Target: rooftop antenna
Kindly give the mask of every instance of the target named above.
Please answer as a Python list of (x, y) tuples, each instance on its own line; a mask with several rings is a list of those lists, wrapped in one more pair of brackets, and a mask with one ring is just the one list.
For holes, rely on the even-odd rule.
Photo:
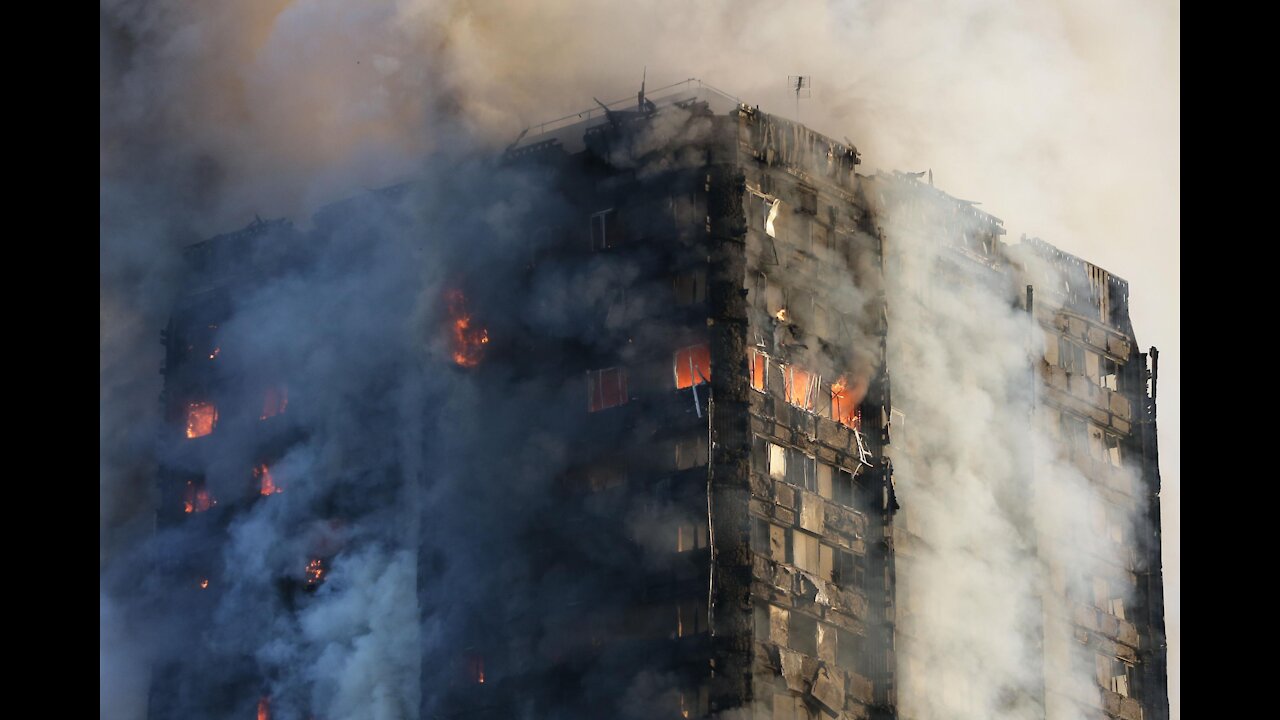
[(646, 99), (645, 94), (645, 82), (647, 78), (647, 66), (645, 66), (642, 76), (642, 84), (638, 96), (638, 111), (642, 113), (652, 113), (656, 111), (656, 105), (651, 101)]
[(788, 76), (788, 87), (795, 93), (796, 101), (796, 122), (800, 121), (799, 108), (799, 99), (811, 97), (811, 76), (797, 75)]

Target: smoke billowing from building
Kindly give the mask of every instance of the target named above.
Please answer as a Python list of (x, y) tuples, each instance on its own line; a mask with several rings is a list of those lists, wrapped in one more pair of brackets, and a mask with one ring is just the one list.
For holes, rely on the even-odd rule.
[[(842, 95), (866, 100), (814, 111), (820, 128), (852, 136), (883, 165), (918, 160), (906, 149), (943, 125), (907, 100), (899, 72), (920, 81), (938, 66), (895, 68), (885, 29), (908, 24), (924, 10), (867, 4), (852, 23), (815, 4), (782, 15), (751, 7), (650, 10), (630, 24), (592, 6), (565, 4), (537, 11), (405, 2), (370, 8), (306, 2), (209, 7), (123, 3), (103, 6), (102, 436), (104, 717), (139, 717), (147, 666), (162, 668), (198, 644), (251, 659), (274, 717), (415, 717), (453, 682), (475, 632), (471, 612), (480, 605), (501, 618), (550, 618), (567, 597), (610, 597), (609, 577), (535, 576), (521, 553), (555, 507), (555, 483), (578, 462), (565, 423), (582, 392), (523, 372), (499, 344), (522, 328), (591, 353), (654, 343), (679, 331), (652, 320), (666, 291), (629, 263), (537, 263), (529, 286), (540, 302), (525, 306), (513, 292), (544, 236), (528, 233), (530, 218), (551, 227), (579, 222), (536, 171), (512, 170), (481, 160), (528, 123), (575, 108), (597, 87), (618, 88), (647, 57), (678, 57), (748, 98), (781, 71), (774, 53), (798, 46), (812, 67), (859, 68)], [(1038, 687), (1055, 630), (1034, 602), (1054, 580), (1037, 557), (1068, 552), (1036, 527), (1087, 538), (1090, 496), (1083, 477), (1053, 456), (1051, 430), (1029, 429), (1030, 361), (1043, 341), (1008, 296), (1018, 289), (932, 285), (922, 270), (936, 252), (890, 222), (883, 231), (900, 256), (902, 287), (890, 286), (888, 351), (908, 449), (894, 456), (907, 521), (923, 545), (899, 576), (913, 594), (946, 599), (943, 606), (919, 609), (899, 661), (969, 688), (962, 700), (903, 682), (898, 707), (913, 717), (1028, 717), (1089, 685), (1094, 666), (1072, 648), (1053, 656), (1072, 665), (1052, 693)], [(165, 421), (156, 410), (157, 335), (179, 298), (180, 247), (242, 223), (254, 214), (295, 217), (307, 234), (304, 258), (238, 286), (213, 336), (231, 401), (217, 419), (217, 456), (155, 454)], [(202, 556), (187, 533), (148, 530), (157, 462), (197, 473), (219, 505), (245, 504), (191, 590), (207, 579), (220, 590), (211, 625), (194, 627), (177, 615), (148, 628), (148, 613), (167, 591), (147, 581), (159, 557)], [(507, 359), (483, 377), (458, 371), (448, 294), (464, 287), (468, 311), (493, 339), (484, 353)], [(698, 121), (667, 113), (637, 174), (690, 166), (695, 159), (661, 152), (701, 138)], [(674, 697), (672, 678), (644, 675), (625, 687), (596, 686), (602, 697), (623, 697), (637, 718)], [(853, 282), (833, 293), (831, 303), (869, 328), (855, 347), (871, 346), (875, 292)], [(412, 176), (408, 189), (309, 215), (331, 199)], [(990, 30), (1008, 65), (1006, 21), (982, 8), (955, 13)], [(658, 559), (585, 548), (590, 563), (620, 572)], [(285, 384), (290, 401), (282, 412), (263, 419), (265, 389)], [(262, 423), (274, 423), (286, 452), (258, 457)], [(251, 469), (266, 462), (279, 493), (249, 505), (262, 486)], [(659, 516), (631, 510), (623, 522), (659, 537)], [(1016, 481), (1029, 468), (1048, 490), (1026, 502)], [(294, 577), (300, 602), (291, 609), (271, 582)], [(620, 286), (633, 293), (623, 311), (598, 319)], [(308, 591), (309, 564), (323, 556), (327, 577)], [(878, 358), (859, 354), (848, 370), (871, 376)], [(924, 37), (938, 36), (945, 14), (919, 26)], [(825, 374), (837, 368), (819, 353), (804, 360)], [(731, 63), (716, 56), (745, 43), (753, 49)], [(1084, 548), (1058, 562), (1088, 569)], [(583, 335), (581, 328), (601, 320), (610, 333)], [(995, 51), (979, 67), (995, 73)], [(338, 505), (344, 522), (325, 522)], [(650, 336), (627, 337), (640, 324)]]

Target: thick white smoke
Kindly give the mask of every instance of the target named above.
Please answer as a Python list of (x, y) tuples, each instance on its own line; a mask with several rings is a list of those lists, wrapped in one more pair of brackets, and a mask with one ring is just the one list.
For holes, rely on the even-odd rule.
[[(899, 702), (904, 719), (1085, 718), (1099, 698), (1093, 651), (1071, 638), (1072, 606), (1065, 597), (1090, 604), (1093, 578), (1108, 578), (1130, 563), (1093, 519), (1106, 496), (1105, 485), (1089, 479), (1075, 464), (1089, 460), (1068, 453), (1073, 441), (1060, 432), (1057, 413), (1036, 399), (1042, 379), (1031, 372), (1043, 358), (1046, 335), (1019, 304), (1019, 276), (969, 268), (947, 246), (959, 229), (921, 224), (915, 212), (884, 213), (889, 311), (889, 359), (895, 415), (892, 453), (898, 497), (903, 505), (894, 522), (905, 534), (897, 545)], [(1051, 268), (1037, 266), (1041, 304), (1061, 282)], [(1132, 539), (1144, 507), (1111, 518)], [(1116, 594), (1132, 601), (1132, 590), (1115, 583)]]

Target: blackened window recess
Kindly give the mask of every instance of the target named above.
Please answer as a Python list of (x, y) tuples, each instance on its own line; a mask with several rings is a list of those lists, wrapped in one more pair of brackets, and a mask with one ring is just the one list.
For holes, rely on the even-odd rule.
[(588, 412), (596, 412), (624, 404), (628, 401), (627, 372), (626, 368), (615, 367), (587, 372)]
[(788, 640), (791, 648), (812, 657), (817, 657), (817, 621), (799, 612), (791, 612), (789, 617)]
[(801, 186), (797, 188), (798, 200), (797, 211), (813, 215), (817, 215), (817, 195), (815, 190)]
[(617, 247), (622, 244), (623, 240), (622, 226), (619, 220), (619, 214), (616, 208), (610, 208), (594, 212), (590, 217), (590, 228), (591, 250), (600, 251)]
[(703, 303), (706, 299), (706, 272), (705, 267), (695, 270), (678, 274), (673, 279), (673, 289), (677, 304), (682, 306)]

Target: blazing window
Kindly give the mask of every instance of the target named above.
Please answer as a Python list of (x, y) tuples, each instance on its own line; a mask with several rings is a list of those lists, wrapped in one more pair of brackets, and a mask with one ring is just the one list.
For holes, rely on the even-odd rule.
[(709, 348), (707, 344), (702, 344), (681, 349), (675, 353), (674, 362), (675, 381), (678, 389), (687, 388), (693, 385), (709, 382), (711, 373), (710, 366)]
[(466, 308), (466, 298), (460, 290), (450, 290), (445, 296), (448, 313), (450, 317), (452, 338), (452, 357), (455, 363), (462, 367), (476, 367), (483, 358), (484, 346), (490, 341), (485, 327), (476, 325)]
[(861, 416), (860, 401), (857, 396), (865, 394), (865, 387), (861, 387), (862, 392), (857, 392), (858, 388), (850, 388), (844, 377), (831, 385), (831, 397), (832, 419), (847, 427), (857, 430), (861, 430)]
[(327, 569), (323, 560), (318, 558), (310, 560), (305, 570), (305, 584), (308, 589), (313, 589), (319, 586), (323, 582)]
[(287, 388), (281, 385), (267, 388), (264, 394), (264, 398), (262, 412), (259, 419), (263, 420), (284, 413), (287, 407), (288, 401), (288, 397)]
[(184, 512), (189, 514), (203, 512), (209, 510), (212, 506), (216, 505), (216, 501), (206, 488), (203, 480), (188, 480), (184, 489), (183, 498)]
[(257, 484), (259, 493), (263, 496), (267, 496), (282, 492), (282, 490), (275, 482), (268, 465), (264, 463), (256, 466), (253, 471), (254, 477)]
[(805, 410), (813, 411), (814, 407), (818, 377), (814, 374), (797, 366), (792, 365), (784, 368), (785, 397), (788, 403)]
[(213, 403), (205, 401), (188, 402), (186, 420), (186, 438), (193, 438), (203, 437), (212, 433), (216, 424), (218, 416), (216, 407)]
[(757, 349), (751, 349), (751, 375), (750, 379), (752, 388), (761, 392), (766, 392), (766, 384), (768, 363), (766, 355)]
[(627, 386), (627, 374), (625, 368), (614, 367), (588, 372), (587, 379), (589, 400), (588, 407), (589, 412), (596, 412), (626, 403), (628, 399)]

